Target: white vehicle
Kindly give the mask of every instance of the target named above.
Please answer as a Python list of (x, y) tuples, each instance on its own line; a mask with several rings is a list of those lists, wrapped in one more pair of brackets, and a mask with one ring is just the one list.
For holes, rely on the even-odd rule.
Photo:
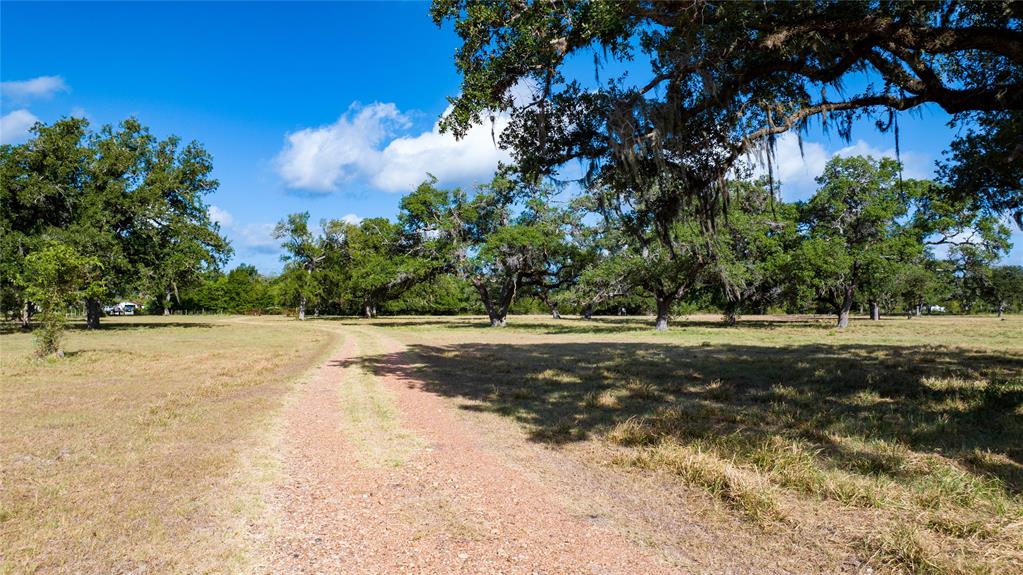
[(946, 309), (944, 306), (936, 305), (932, 305), (928, 307), (928, 312), (933, 313), (946, 313)]
[(140, 306), (133, 302), (129, 302), (125, 301), (115, 305), (112, 309), (112, 315), (123, 315), (130, 316), (135, 315), (136, 311), (140, 309)]

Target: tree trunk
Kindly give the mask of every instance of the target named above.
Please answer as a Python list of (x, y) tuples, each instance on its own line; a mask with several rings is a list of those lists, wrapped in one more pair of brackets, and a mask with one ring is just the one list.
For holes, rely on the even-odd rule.
[(1005, 302), (1000, 302), (998, 309), (997, 316), (998, 318), (1002, 318), (1004, 314), (1004, 312), (1006, 308), (1007, 307)]
[(741, 305), (739, 301), (728, 301), (725, 305), (723, 318), (726, 324), (730, 326), (736, 325), (738, 320)]
[(561, 319), (561, 317), (558, 309), (558, 305), (556, 303), (554, 304), (549, 304), (552, 317), (552, 319)]
[(594, 312), (593, 305), (592, 303), (587, 305), (587, 306), (583, 311), (583, 317), (588, 320), (592, 319), (593, 314)]
[(165, 297), (163, 309), (163, 316), (170, 316), (171, 294), (170, 290), (165, 290)]
[(86, 302), (86, 325), (87, 329), (99, 329), (100, 325), (100, 318), (102, 311), (101, 305), (98, 300), (90, 298)]
[(847, 327), (849, 323), (849, 317), (853, 301), (853, 293), (854, 291), (852, 286), (847, 286), (845, 290), (842, 303), (839, 311), (837, 327), (842, 330)]
[(877, 302), (871, 301), (870, 304), (870, 316), (872, 321), (880, 321), (880, 316), (879, 305)]
[(26, 300), (23, 304), (20, 315), (20, 323), (22, 329), (31, 329), (31, 303)]
[(505, 327), (508, 310), (511, 305), (498, 305), (488, 302), (484, 302), (485, 306), (490, 322), (490, 327)]
[(670, 314), (670, 307), (673, 302), (673, 298), (666, 296), (656, 296), (657, 313), (655, 327), (656, 331), (666, 331), (668, 327), (668, 323)]
[(914, 315), (917, 316), (921, 316), (922, 312), (922, 306), (921, 304), (917, 304), (914, 309)]
[(298, 319), (304, 321), (306, 318), (306, 298), (301, 296), (298, 311)]

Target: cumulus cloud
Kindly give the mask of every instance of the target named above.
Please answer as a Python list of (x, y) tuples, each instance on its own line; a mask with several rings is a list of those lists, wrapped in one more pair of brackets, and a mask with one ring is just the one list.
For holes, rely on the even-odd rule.
[(500, 149), (495, 143), (508, 123), (507, 117), (497, 117), (492, 125), (475, 126), (461, 140), (457, 140), (450, 134), (440, 132), (439, 124), (435, 124), (431, 131), (412, 136), (398, 138), (390, 142), (383, 151), (380, 169), (370, 178), (375, 188), (390, 192), (399, 192), (411, 190), (430, 173), (444, 183), (453, 184), (487, 180), (491, 177), (499, 162), (510, 160), (508, 152)]
[(10, 144), (22, 141), (28, 134), (30, 128), (40, 119), (26, 109), (18, 109), (0, 117), (0, 144)]
[(489, 179), (499, 161), (508, 160), (508, 154), (494, 144), (509, 121), (505, 118), (498, 118), (493, 125), (476, 126), (461, 140), (440, 132), (439, 124), (419, 134), (397, 134), (409, 126), (408, 116), (398, 110), (394, 104), (377, 103), (364, 107), (354, 105), (333, 124), (301, 130), (287, 135), (285, 147), (275, 159), (278, 172), (288, 188), (318, 192), (336, 192), (342, 183), (358, 178), (379, 190), (390, 192), (408, 192), (431, 172), (444, 184), (463, 184)]
[[(792, 133), (785, 133), (776, 140), (774, 156), (771, 160), (774, 177), (787, 186), (813, 186), (815, 178), (823, 172), (824, 167), (831, 156), (822, 144), (803, 140), (801, 151), (799, 141), (796, 135)], [(758, 175), (767, 175), (766, 158), (750, 158), (755, 167), (754, 172)]]
[(60, 76), (41, 76), (29, 80), (0, 82), (0, 92), (6, 98), (16, 101), (26, 101), (34, 99), (43, 99), (51, 97), (58, 92), (68, 92), (69, 88)]
[(353, 213), (349, 213), (341, 217), (340, 220), (345, 222), (351, 225), (358, 225), (365, 219)]
[[(804, 140), (801, 153), (797, 135), (788, 131), (777, 139), (775, 153), (772, 163), (775, 178), (781, 182), (782, 190), (786, 200), (806, 199), (817, 189), (815, 179), (822, 174), (827, 162), (834, 156), (848, 157), (860, 155), (878, 158), (885, 157), (896, 158), (895, 147), (883, 149), (873, 146), (862, 140), (858, 140), (851, 144), (837, 149), (830, 150), (820, 143)], [(903, 163), (905, 178), (927, 178), (933, 176), (927, 156), (911, 152), (902, 152), (900, 157)], [(766, 165), (754, 158), (750, 158), (754, 168), (754, 174), (758, 176), (767, 174)]]
[[(929, 164), (927, 156), (913, 152), (902, 151), (899, 155), (902, 163), (905, 177), (920, 179), (932, 177), (933, 169)], [(858, 140), (853, 144), (840, 149), (834, 154), (844, 157), (859, 156), (871, 156), (875, 158), (887, 157), (894, 159), (898, 156), (894, 147), (882, 149), (868, 144), (862, 140)]]
[(378, 168), (381, 155), (378, 148), (382, 141), (396, 130), (408, 126), (408, 118), (400, 112), (394, 104), (375, 103), (365, 107), (354, 105), (334, 123), (316, 128), (307, 128), (287, 135), (285, 147), (276, 158), (277, 170), (289, 188), (321, 192), (336, 191), (340, 184), (360, 174), (371, 173)]

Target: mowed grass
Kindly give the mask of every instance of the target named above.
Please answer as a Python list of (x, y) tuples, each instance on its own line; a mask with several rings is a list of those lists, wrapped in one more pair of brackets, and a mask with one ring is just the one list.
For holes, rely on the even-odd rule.
[[(379, 379), (366, 372), (359, 361), (348, 364), (339, 391), (342, 432), (345, 438), (355, 449), (359, 464), (368, 467), (399, 467), (427, 444), (410, 431), (402, 428), (399, 421), (399, 411), (394, 396)], [(377, 343), (363, 333), (350, 333), (359, 355), (372, 355), (377, 353)]]
[(1023, 318), (960, 317), (890, 318), (880, 322), (856, 321), (847, 331), (832, 330), (830, 318), (750, 318), (731, 329), (712, 317), (685, 318), (666, 334), (654, 334), (645, 319), (559, 320), (519, 316), (503, 330), (486, 329), (480, 319), (383, 319), (374, 323), (411, 343), (408, 353), (365, 358), (369, 369), (415, 373), (431, 391), (469, 401), (465, 407), (500, 414), (520, 422), (535, 441), (561, 446), (587, 443), (609, 454), (601, 460), (612, 467), (647, 470), (698, 489), (755, 530), (806, 532), (820, 542), (881, 571), (908, 573), (1023, 573)]
[(252, 561), (252, 527), (262, 521), (262, 490), (275, 472), (271, 426), (289, 385), (336, 343), (336, 335), (281, 319), (138, 318), (109, 318), (101, 331), (70, 330), (65, 359), (41, 360), (32, 357), (32, 336), (16, 332), (0, 335), (0, 572), (132, 573), (153, 572), (240, 572)]

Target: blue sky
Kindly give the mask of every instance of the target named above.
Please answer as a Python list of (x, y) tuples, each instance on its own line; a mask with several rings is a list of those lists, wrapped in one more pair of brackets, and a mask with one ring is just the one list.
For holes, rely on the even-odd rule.
[[(68, 3), (4, 3), (0, 11), (0, 78), (6, 85), (0, 105), (3, 142), (23, 142), (25, 127), (35, 118), (46, 123), (67, 115), (86, 116), (95, 126), (135, 116), (160, 137), (172, 134), (200, 141), (212, 154), (220, 189), (208, 200), (236, 251), (233, 263), (252, 263), (267, 273), (279, 270), (278, 248), (268, 234), (273, 224), (288, 212), (309, 211), (316, 222), (321, 218), (395, 216), (401, 194), (408, 191), (430, 171), (446, 185), (469, 185), (486, 180), (505, 153), (493, 147), (490, 126), (480, 128), (459, 143), (435, 130), (435, 123), (460, 85), (452, 60), (458, 42), (450, 27), (438, 30), (429, 17), (427, 3)], [(847, 143), (813, 130), (804, 140), (803, 157), (793, 137), (784, 139), (778, 151), (785, 199), (805, 198), (813, 192), (813, 180), (832, 153), (894, 154), (893, 135), (878, 133), (867, 123)], [(903, 159), (908, 177), (928, 177), (953, 134), (942, 111), (928, 108), (901, 118)], [(1007, 261), (1023, 264), (1023, 234), (1014, 231), (1015, 248)], [(593, 78), (591, 60), (578, 71)]]

